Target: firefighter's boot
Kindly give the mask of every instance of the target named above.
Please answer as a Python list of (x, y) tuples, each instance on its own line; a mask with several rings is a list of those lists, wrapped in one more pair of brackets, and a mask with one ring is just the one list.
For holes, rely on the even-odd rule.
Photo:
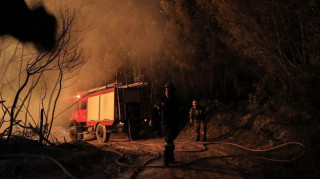
[(169, 150), (168, 148), (169, 156), (169, 161), (171, 162), (175, 160), (174, 156), (174, 152), (175, 146), (173, 145), (174, 146), (170, 146)]
[(169, 157), (168, 156), (169, 154), (167, 150), (164, 150), (164, 165), (167, 166), (169, 165)]
[(167, 166), (169, 165), (169, 163), (175, 160), (174, 155), (174, 145), (167, 145), (165, 146), (164, 157), (164, 165)]

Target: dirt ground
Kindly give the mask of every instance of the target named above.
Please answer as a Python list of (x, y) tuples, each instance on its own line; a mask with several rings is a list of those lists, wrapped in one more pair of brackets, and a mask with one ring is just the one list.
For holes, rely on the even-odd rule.
[(248, 151), (232, 144), (227, 141), (217, 141), (210, 137), (207, 142), (195, 142), (192, 137), (183, 136), (183, 132), (176, 141), (175, 162), (167, 166), (163, 166), (163, 159), (164, 139), (151, 134), (142, 139), (131, 142), (125, 133), (118, 133), (112, 134), (109, 142), (101, 144), (96, 141), (93, 136), (85, 136), (85, 141), (70, 141), (67, 129), (60, 129), (55, 131), (55, 134), (63, 144), (53, 147), (47, 146), (48, 147), (41, 146), (36, 142), (18, 138), (14, 139), (19, 141), (12, 144), (6, 144), (1, 140), (0, 147), (0, 178), (117, 178), (121, 179), (134, 178), (151, 178), (156, 179), (169, 178), (311, 178), (309, 174), (299, 166), (304, 156), (296, 160), (289, 162), (281, 162), (271, 161), (268, 159), (292, 159), (302, 154), (303, 150), (299, 145), (294, 144), (283, 146), (271, 151), (264, 151), (256, 152)]

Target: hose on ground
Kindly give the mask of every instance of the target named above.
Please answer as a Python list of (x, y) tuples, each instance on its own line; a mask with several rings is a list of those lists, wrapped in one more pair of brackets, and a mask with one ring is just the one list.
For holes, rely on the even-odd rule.
[[(119, 156), (115, 161), (118, 165), (122, 166), (131, 167), (141, 167), (138, 165), (128, 164), (121, 162), (120, 161), (121, 158), (125, 156), (122, 153), (115, 150), (107, 149), (103, 147), (100, 147), (100, 149), (118, 154)], [(145, 165), (156, 159), (160, 158), (162, 156), (158, 153), (152, 152), (151, 151), (147, 151), (147, 152), (152, 154), (156, 156), (155, 157), (151, 159), (146, 162), (145, 162), (144, 166)], [(129, 142), (136, 143), (141, 145), (142, 144), (137, 142), (131, 141), (127, 141)], [(144, 145), (143, 143), (142, 145)]]
[(254, 149), (246, 147), (243, 146), (235, 143), (225, 142), (207, 142), (202, 144), (203, 148), (202, 150), (196, 151), (176, 151), (179, 152), (202, 152), (207, 150), (207, 145), (217, 144), (224, 145), (231, 145), (248, 151), (257, 152), (265, 152), (272, 151), (285, 146), (291, 145), (295, 145), (299, 146), (304, 149), (303, 150), (298, 156), (292, 158), (286, 159), (276, 159), (272, 158), (264, 157), (249, 155), (232, 155), (218, 156), (206, 157), (200, 158), (190, 162), (184, 164), (180, 164), (167, 166), (159, 165), (161, 166), (147, 166), (150, 162), (155, 160), (156, 158), (152, 159), (148, 161), (143, 165), (137, 168), (133, 173), (130, 178), (134, 178), (141, 172), (143, 168), (180, 168), (184, 167), (189, 166), (199, 161), (209, 159), (227, 158), (234, 157), (239, 157), (252, 158), (271, 161), (278, 162), (291, 162), (303, 156), (305, 151), (305, 147), (302, 143), (298, 142), (288, 142), (266, 149)]

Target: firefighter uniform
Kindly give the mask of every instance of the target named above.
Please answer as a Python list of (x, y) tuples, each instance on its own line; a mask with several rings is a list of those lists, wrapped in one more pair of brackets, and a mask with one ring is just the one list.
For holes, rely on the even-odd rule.
[(163, 135), (164, 135), (166, 144), (164, 154), (164, 164), (167, 165), (172, 161), (174, 161), (174, 150), (175, 148), (174, 141), (179, 134), (181, 129), (181, 121), (183, 121), (183, 107), (179, 99), (175, 97), (174, 92), (175, 92), (175, 88), (174, 87), (170, 82), (165, 85), (165, 89), (169, 90), (172, 94), (170, 94), (168, 98), (167, 94), (165, 97), (161, 98), (159, 102), (161, 119), (161, 124)]
[(195, 129), (196, 137), (196, 141), (199, 141), (200, 139), (200, 128), (204, 129), (203, 130), (203, 141), (206, 141), (206, 134), (207, 126), (207, 122), (205, 114), (205, 110), (202, 106), (198, 105), (196, 100), (193, 101), (193, 105), (191, 108), (189, 112), (190, 123), (192, 124), (195, 123)]

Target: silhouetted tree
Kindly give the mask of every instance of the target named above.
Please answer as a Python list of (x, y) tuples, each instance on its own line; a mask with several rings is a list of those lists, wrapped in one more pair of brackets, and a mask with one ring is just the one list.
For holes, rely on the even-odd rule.
[[(84, 60), (81, 52), (78, 47), (78, 41), (72, 29), (75, 13), (70, 13), (67, 9), (60, 12), (60, 26), (55, 45), (51, 51), (36, 52), (31, 54), (25, 54), (23, 48), (19, 51), (19, 43), (9, 41), (9, 47), (16, 43), (14, 52), (3, 70), (1, 82), (1, 95), (1, 99), (9, 99), (1, 104), (3, 112), (1, 119), (0, 127), (7, 119), (10, 125), (3, 131), (2, 136), (6, 135), (9, 141), (13, 131), (13, 127), (17, 125), (21, 127), (30, 129), (38, 135), (40, 136), (40, 142), (44, 139), (49, 142), (48, 138), (50, 134), (57, 102), (61, 92), (63, 79), (67, 79), (66, 75), (71, 73), (83, 64)], [(30, 105), (31, 96), (36, 87), (41, 88), (40, 95), (43, 95), (40, 100), (41, 111), (37, 122), (31, 114), (29, 109), (35, 107)], [(49, 78), (56, 78), (56, 81), (49, 96), (46, 95), (49, 89), (47, 87)], [(13, 61), (18, 59), (20, 64), (19, 69), (16, 73), (9, 72), (8, 69), (14, 69), (12, 65)], [(25, 122), (23, 125), (21, 118), (22, 110), (25, 114)], [(9, 82), (7, 77), (12, 77), (13, 73), (17, 78), (11, 78)], [(13, 94), (13, 99), (10, 99), (10, 95), (6, 94), (5, 92)], [(2, 55), (6, 50), (1, 50)], [(49, 100), (44, 104), (44, 99)], [(31, 120), (35, 123), (33, 127)]]

